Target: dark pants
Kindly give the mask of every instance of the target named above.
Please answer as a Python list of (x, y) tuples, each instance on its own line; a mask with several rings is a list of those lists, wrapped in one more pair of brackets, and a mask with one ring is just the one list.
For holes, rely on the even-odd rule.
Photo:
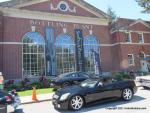
[(0, 113), (7, 113), (7, 105), (0, 104)]

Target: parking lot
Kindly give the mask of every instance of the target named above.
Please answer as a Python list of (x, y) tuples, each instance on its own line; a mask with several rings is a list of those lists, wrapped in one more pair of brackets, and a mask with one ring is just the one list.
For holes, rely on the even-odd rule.
[[(134, 113), (149, 113), (150, 109), (150, 90), (144, 90), (143, 88), (139, 88), (138, 91), (134, 97), (131, 101), (127, 102), (120, 100), (113, 101), (105, 103), (103, 103), (95, 105), (85, 107), (79, 111), (72, 113), (81, 113), (79, 112), (86, 113), (108, 113), (106, 112), (113, 113)], [(16, 113), (58, 113), (63, 112), (70, 113), (70, 110), (69, 112), (65, 111), (58, 111), (54, 109), (51, 101), (47, 101), (45, 102), (38, 103), (23, 105), (21, 105), (18, 109)]]

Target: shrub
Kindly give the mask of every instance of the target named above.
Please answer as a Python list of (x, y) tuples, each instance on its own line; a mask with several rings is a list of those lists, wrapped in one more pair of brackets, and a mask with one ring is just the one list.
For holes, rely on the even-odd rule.
[(14, 80), (10, 80), (5, 83), (4, 88), (8, 91), (15, 89), (17, 90), (15, 91), (19, 91), (32, 90), (34, 86), (35, 87), (37, 88), (35, 89), (49, 88), (49, 87), (51, 80), (46, 78), (45, 76), (41, 76), (38, 81), (31, 83), (29, 79), (27, 78), (26, 78), (19, 82), (15, 84), (14, 85)]
[(119, 80), (130, 79), (131, 79), (131, 77), (128, 73), (122, 72), (117, 72), (119, 73), (115, 73), (114, 72), (113, 77)]

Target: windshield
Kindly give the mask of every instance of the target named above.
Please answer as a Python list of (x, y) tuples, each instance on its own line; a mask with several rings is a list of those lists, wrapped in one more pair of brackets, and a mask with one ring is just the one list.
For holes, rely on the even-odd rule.
[(85, 87), (94, 88), (98, 81), (97, 80), (93, 80), (87, 79), (89, 80), (86, 80), (82, 82), (81, 82), (80, 86), (81, 84), (81, 87)]

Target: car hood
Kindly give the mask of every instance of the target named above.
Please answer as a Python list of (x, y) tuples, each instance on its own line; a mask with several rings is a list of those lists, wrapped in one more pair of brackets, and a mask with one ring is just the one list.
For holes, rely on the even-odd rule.
[(75, 94), (84, 92), (87, 88), (82, 87), (78, 85), (74, 85), (76, 86), (70, 86), (60, 89), (56, 91), (56, 94), (61, 95), (66, 93)]

